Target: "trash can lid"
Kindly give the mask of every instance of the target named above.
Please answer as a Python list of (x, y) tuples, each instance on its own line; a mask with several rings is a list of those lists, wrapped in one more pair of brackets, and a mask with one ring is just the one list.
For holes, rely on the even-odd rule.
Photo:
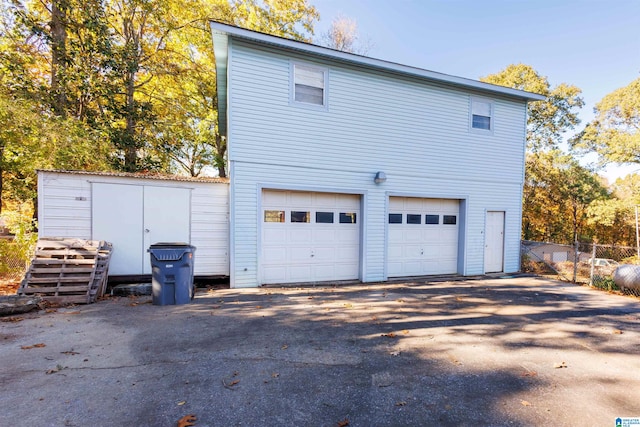
[(190, 246), (188, 243), (184, 242), (159, 242), (151, 245), (150, 247), (165, 246)]

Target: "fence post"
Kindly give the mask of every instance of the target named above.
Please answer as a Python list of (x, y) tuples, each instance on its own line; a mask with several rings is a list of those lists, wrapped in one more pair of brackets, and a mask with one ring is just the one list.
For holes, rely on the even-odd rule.
[(593, 243), (592, 250), (591, 262), (589, 263), (591, 264), (590, 269), (590, 277), (589, 286), (593, 286), (593, 280), (595, 268), (596, 248), (596, 243)]
[(573, 284), (577, 283), (577, 278), (578, 258), (579, 241), (576, 239), (574, 247), (574, 258), (573, 277)]

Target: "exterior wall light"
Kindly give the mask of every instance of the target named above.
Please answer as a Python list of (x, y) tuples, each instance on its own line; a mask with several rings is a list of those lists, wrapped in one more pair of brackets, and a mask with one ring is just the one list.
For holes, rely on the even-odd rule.
[(385, 173), (381, 171), (380, 171), (378, 172), (377, 172), (374, 178), (374, 182), (377, 184), (379, 184), (384, 183), (387, 179), (387, 177)]

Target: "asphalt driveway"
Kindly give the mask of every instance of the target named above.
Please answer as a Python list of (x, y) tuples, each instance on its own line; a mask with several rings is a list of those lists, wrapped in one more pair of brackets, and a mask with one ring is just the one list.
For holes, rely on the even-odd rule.
[(579, 425), (614, 426), (616, 417), (640, 417), (640, 300), (538, 278), (504, 278), (500, 279), (284, 289), (217, 290), (199, 293), (192, 305), (152, 306), (149, 297), (113, 298), (95, 304), (20, 316), (0, 322), (0, 371), (1, 397), (0, 426), (175, 426), (180, 418), (191, 413), (196, 416), (195, 426), (388, 426)]

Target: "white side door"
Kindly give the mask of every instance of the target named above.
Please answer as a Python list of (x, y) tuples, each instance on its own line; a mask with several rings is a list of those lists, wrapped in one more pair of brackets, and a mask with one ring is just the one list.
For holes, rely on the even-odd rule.
[(485, 273), (503, 272), (504, 268), (503, 266), (504, 260), (504, 229), (505, 211), (486, 211), (485, 239), (484, 264)]
[(92, 240), (103, 240), (113, 244), (113, 251), (109, 267), (109, 275), (128, 275), (143, 274), (143, 256), (144, 252), (143, 243), (143, 186), (133, 185), (98, 183), (92, 183)]

